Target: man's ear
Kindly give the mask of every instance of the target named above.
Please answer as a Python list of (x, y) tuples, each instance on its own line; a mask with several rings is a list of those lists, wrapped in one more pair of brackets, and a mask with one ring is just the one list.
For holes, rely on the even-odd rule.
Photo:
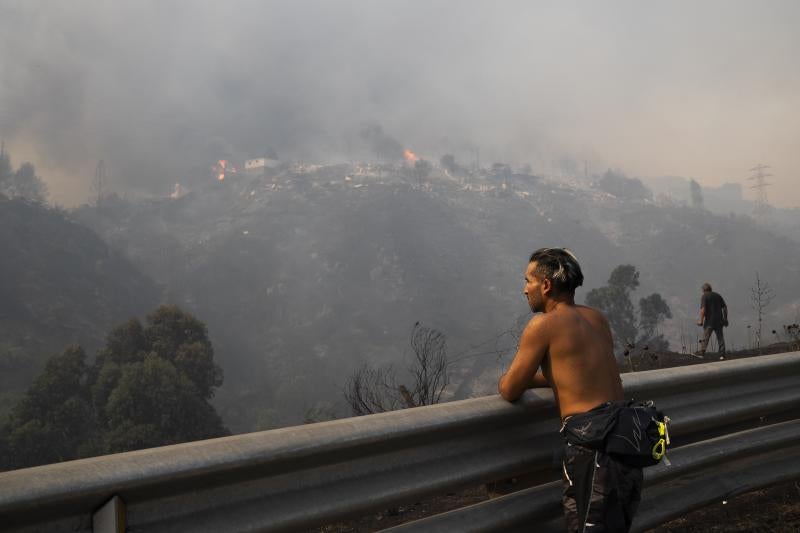
[(542, 293), (545, 295), (549, 295), (552, 291), (553, 289), (552, 280), (548, 278), (545, 278), (542, 282), (541, 284), (542, 288)]

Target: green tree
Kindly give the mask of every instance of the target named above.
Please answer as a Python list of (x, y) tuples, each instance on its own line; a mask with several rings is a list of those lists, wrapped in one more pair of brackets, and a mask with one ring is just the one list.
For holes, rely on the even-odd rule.
[(599, 288), (593, 289), (587, 293), (586, 304), (602, 311), (607, 317), (618, 348), (629, 349), (637, 345), (646, 346), (652, 350), (664, 350), (668, 348), (668, 342), (657, 330), (662, 321), (672, 317), (668, 304), (657, 292), (639, 300), (639, 312), (638, 323), (631, 295), (639, 286), (639, 273), (633, 265), (618, 265), (610, 275), (607, 285)]
[(46, 184), (43, 181), (36, 173), (34, 165), (28, 162), (23, 163), (15, 172), (12, 168), (10, 157), (5, 151), (4, 147), (0, 147), (0, 193), (10, 198), (23, 198), (27, 200), (39, 203), (45, 203), (48, 193)]
[(630, 296), (633, 291), (639, 286), (639, 273), (633, 265), (620, 265), (611, 272), (607, 285), (599, 288), (593, 289), (587, 293), (586, 304), (602, 311), (607, 317), (617, 345), (621, 347), (635, 344), (637, 331), (634, 309)]
[(208, 401), (222, 382), (222, 369), (213, 361), (213, 349), (204, 323), (175, 306), (161, 306), (148, 316), (144, 326), (134, 318), (113, 329), (90, 367), (86, 362), (86, 357), (81, 347), (71, 347), (48, 361), (44, 371), (33, 383), (23, 398), (12, 410), (8, 420), (0, 432), (3, 468), (18, 468), (105, 453), (111, 453), (215, 437), (229, 434), (219, 416)]
[(657, 292), (639, 300), (639, 312), (640, 338), (638, 344), (646, 344), (650, 350), (664, 350), (668, 349), (668, 343), (661, 333), (657, 331), (659, 324), (666, 319), (672, 318), (671, 310), (665, 300)]
[(105, 421), (104, 448), (108, 453), (215, 437), (225, 433), (220, 418), (209, 404), (197, 392), (197, 387), (187, 375), (179, 371), (173, 364), (151, 352), (140, 362), (126, 365), (119, 375), (116, 385), (109, 395), (104, 409)]
[(213, 362), (213, 348), (208, 336), (206, 325), (176, 306), (161, 306), (153, 313), (147, 317), (148, 326), (144, 334), (150, 349), (163, 359), (169, 361), (194, 384), (203, 400), (213, 398), (214, 389), (222, 384), (223, 378), (222, 369)]
[(130, 320), (113, 329), (107, 337), (105, 349), (103, 350), (102, 355), (120, 364), (135, 362), (143, 359), (145, 353), (148, 349), (148, 344), (143, 327), (138, 319), (130, 319)]
[(49, 359), (42, 374), (34, 381), (23, 398), (11, 411), (8, 422), (3, 432), (7, 442), (8, 456), (3, 460), (12, 468), (59, 461), (81, 457), (91, 452), (94, 428), (94, 419), (89, 392), (86, 386), (89, 370), (83, 350), (77, 346), (68, 348), (62, 353)]
[(25, 161), (14, 174), (13, 185), (13, 192), (12, 196), (16, 196), (39, 203), (45, 203), (48, 195), (48, 190), (46, 185), (42, 179), (36, 175), (34, 165)]

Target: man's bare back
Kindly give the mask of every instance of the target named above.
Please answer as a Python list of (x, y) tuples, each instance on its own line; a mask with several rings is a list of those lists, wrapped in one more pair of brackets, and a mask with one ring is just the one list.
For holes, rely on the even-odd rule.
[(613, 341), (608, 323), (601, 313), (591, 308), (574, 304), (573, 297), (549, 297), (540, 302), (536, 298), (536, 293), (547, 280), (538, 280), (532, 275), (536, 267), (535, 261), (529, 267), (526, 277), (526, 294), (533, 310), (542, 312), (531, 319), (523, 332), (517, 354), (509, 369), (500, 381), (500, 393), (507, 401), (514, 401), (529, 387), (552, 387), (562, 418), (589, 410), (607, 401), (622, 400), (623, 394), (619, 371), (613, 352)]
[(597, 311), (584, 306), (562, 305), (555, 310), (535, 318), (546, 322), (543, 326), (551, 331), (550, 344), (541, 366), (545, 379), (552, 388), (562, 418), (589, 410), (607, 401), (621, 400), (623, 396), (622, 387), (617, 364), (613, 352), (613, 344), (607, 320)]

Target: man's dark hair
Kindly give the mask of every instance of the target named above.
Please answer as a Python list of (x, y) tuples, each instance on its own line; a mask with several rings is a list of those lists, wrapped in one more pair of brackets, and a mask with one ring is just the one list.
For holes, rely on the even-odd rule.
[(710, 284), (708, 283), (704, 283), (702, 286), (702, 291), (705, 292), (711, 292), (712, 290), (712, 288)]
[(584, 278), (579, 264), (574, 254), (566, 248), (540, 248), (531, 255), (529, 263), (536, 262), (537, 264), (534, 274), (538, 279), (550, 279), (556, 292), (574, 293), (575, 289), (582, 285)]

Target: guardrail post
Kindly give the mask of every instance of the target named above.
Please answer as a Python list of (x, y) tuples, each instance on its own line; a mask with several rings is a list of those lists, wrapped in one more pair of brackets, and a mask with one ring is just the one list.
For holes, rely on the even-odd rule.
[(93, 533), (125, 533), (126, 527), (126, 510), (124, 501), (118, 496), (115, 495), (96, 511), (93, 513), (92, 526)]

